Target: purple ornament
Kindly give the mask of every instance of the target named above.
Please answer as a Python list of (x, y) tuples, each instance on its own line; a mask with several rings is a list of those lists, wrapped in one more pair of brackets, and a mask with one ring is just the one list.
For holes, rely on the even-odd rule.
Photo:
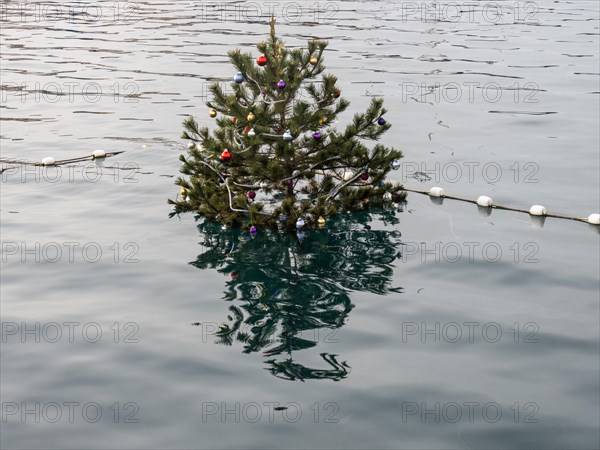
[(256, 193), (254, 191), (251, 191), (247, 192), (247, 197), (251, 200), (252, 200), (256, 197)]
[(291, 186), (293, 183), (292, 179), (288, 179), (287, 181), (286, 179), (286, 184), (289, 186)]
[(277, 87), (280, 89), (284, 89), (286, 87), (286, 83), (282, 80), (281, 80), (277, 83)]
[(313, 138), (317, 141), (319, 141), (320, 140), (322, 136), (320, 132), (316, 132), (313, 134)]
[(378, 125), (382, 126), (386, 124), (386, 120), (382, 117), (380, 117), (377, 122), (378, 124)]
[(255, 226), (251, 226), (249, 231), (251, 235), (252, 234), (256, 234), (257, 232), (257, 228)]
[(368, 180), (369, 176), (370, 175), (366, 172), (365, 172), (361, 174), (360, 178), (364, 181)]

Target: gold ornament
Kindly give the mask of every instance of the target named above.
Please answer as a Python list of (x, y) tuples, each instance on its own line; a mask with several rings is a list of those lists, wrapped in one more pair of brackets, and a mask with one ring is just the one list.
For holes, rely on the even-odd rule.
[(253, 122), (255, 119), (255, 115), (253, 113), (249, 113), (247, 116), (248, 123), (249, 122)]
[(314, 56), (310, 58), (310, 64), (314, 66), (318, 64), (318, 59)]
[(180, 195), (183, 197), (185, 197), (187, 194), (187, 190), (183, 187), (181, 187), (180, 191)]
[(324, 125), (326, 122), (326, 118), (321, 118), (319, 122), (321, 124), (319, 125)]
[(321, 216), (319, 217), (317, 222), (319, 227), (321, 227), (325, 226), (326, 220)]
[(215, 118), (217, 115), (217, 111), (214, 109), (210, 109), (209, 114), (209, 115), (211, 118)]

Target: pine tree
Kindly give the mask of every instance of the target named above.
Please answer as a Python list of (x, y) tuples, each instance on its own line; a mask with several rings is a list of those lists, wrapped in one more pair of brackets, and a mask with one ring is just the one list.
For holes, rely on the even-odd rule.
[(374, 97), (365, 113), (355, 115), (343, 133), (336, 130), (337, 117), (348, 108), (349, 102), (342, 98), (335, 76), (324, 72), (323, 56), (328, 43), (321, 40), (310, 40), (306, 49), (288, 49), (275, 32), (275, 22), (272, 18), (269, 39), (256, 45), (261, 54), (255, 62), (252, 55), (236, 49), (227, 54), (237, 70), (232, 86), (232, 93), (225, 92), (217, 82), (210, 86), (212, 98), (207, 104), (210, 116), (216, 119), (217, 129), (211, 133), (208, 127), (200, 127), (192, 116), (184, 122), (183, 139), (190, 141), (188, 155), (181, 155), (181, 171), (187, 178), (179, 177), (176, 182), (181, 188), (180, 199), (171, 201), (177, 211), (195, 211), (209, 221), (216, 221), (231, 227), (243, 226), (252, 229), (278, 226), (289, 230), (305, 226), (322, 225), (327, 217), (343, 212), (383, 207), (386, 202), (404, 197), (399, 184), (386, 181), (386, 176), (392, 167), (399, 166), (400, 151), (377, 144), (369, 149), (362, 141), (377, 141), (391, 127), (384, 117), (383, 99)]

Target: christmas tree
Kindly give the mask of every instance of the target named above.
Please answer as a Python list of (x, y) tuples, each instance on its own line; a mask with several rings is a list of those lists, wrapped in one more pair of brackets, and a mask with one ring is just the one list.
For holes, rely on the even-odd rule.
[(379, 144), (369, 148), (362, 141), (377, 141), (391, 127), (384, 117), (383, 99), (374, 97), (365, 113), (357, 114), (343, 132), (336, 130), (337, 117), (348, 108), (350, 103), (342, 97), (334, 75), (324, 73), (323, 57), (328, 42), (320, 40), (310, 40), (306, 49), (288, 49), (275, 32), (275, 22), (272, 18), (269, 40), (258, 43), (258, 59), (237, 49), (227, 53), (236, 70), (229, 94), (216, 82), (209, 88), (213, 98), (207, 104), (211, 118), (216, 118), (217, 129), (212, 132), (191, 117), (184, 122), (185, 130), (182, 137), (190, 142), (188, 155), (181, 155), (183, 177), (178, 178), (176, 183), (182, 188), (178, 200), (170, 200), (176, 211), (195, 211), (209, 221), (219, 222), (230, 227), (244, 226), (252, 232), (261, 227), (282, 227), (289, 230), (316, 225), (324, 225), (327, 218), (338, 213), (383, 207), (387, 203), (405, 198), (400, 185), (385, 180), (390, 169), (398, 167), (402, 152)]

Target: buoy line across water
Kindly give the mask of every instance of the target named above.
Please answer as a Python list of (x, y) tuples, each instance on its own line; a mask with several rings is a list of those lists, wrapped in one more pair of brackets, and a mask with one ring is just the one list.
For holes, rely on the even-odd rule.
[(37, 166), (55, 166), (85, 161), (105, 158), (124, 153), (124, 151), (111, 152), (107, 152), (103, 150), (94, 150), (92, 154), (76, 158), (57, 160), (53, 157), (49, 156), (44, 158), (38, 162), (31, 162), (19, 160), (11, 160), (3, 158), (0, 158), (0, 163), (7, 164), (13, 164)]
[(590, 215), (586, 218), (581, 218), (552, 213), (548, 213), (546, 208), (541, 205), (534, 205), (528, 210), (503, 206), (494, 203), (490, 197), (484, 195), (480, 196), (476, 199), (471, 199), (447, 195), (442, 187), (433, 187), (428, 191), (412, 189), (402, 187), (403, 191), (426, 195), (433, 198), (445, 198), (475, 204), (481, 207), (494, 209), (511, 211), (528, 214), (532, 216), (547, 217), (570, 220), (596, 225), (600, 225), (600, 214), (595, 213)]
[[(592, 213), (586, 218), (581, 218), (552, 213), (548, 213), (546, 208), (541, 205), (534, 205), (528, 210), (503, 206), (494, 203), (490, 197), (483, 195), (479, 196), (476, 200), (455, 196), (447, 195), (443, 188), (435, 186), (426, 191), (402, 187), (401, 190), (408, 192), (426, 195), (433, 198), (445, 198), (475, 204), (481, 207), (529, 214), (531, 216), (556, 218), (581, 222), (596, 225), (600, 225), (600, 214), (596, 213)], [(0, 163), (40, 166), (55, 166), (91, 160), (100, 159), (124, 153), (123, 151), (111, 152), (107, 152), (103, 150), (94, 150), (92, 154), (80, 157), (61, 160), (56, 160), (52, 157), (45, 157), (39, 162), (32, 162), (17, 160), (11, 160), (0, 158)], [(304, 226), (303, 222), (300, 227)]]

